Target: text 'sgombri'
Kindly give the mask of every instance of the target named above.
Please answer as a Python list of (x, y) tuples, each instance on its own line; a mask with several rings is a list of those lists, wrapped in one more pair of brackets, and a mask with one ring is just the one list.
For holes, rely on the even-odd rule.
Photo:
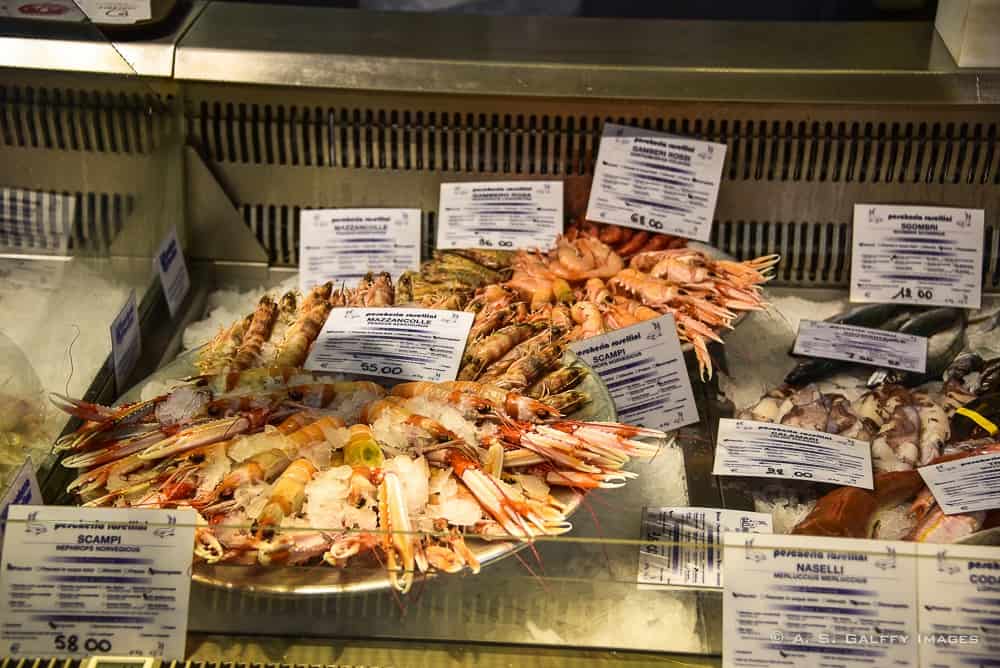
[(335, 372), (382, 377), (400, 380), (420, 380), (438, 382), (454, 380), (458, 372), (467, 337), (474, 318), (474, 313), (430, 309), (385, 308), (343, 308), (332, 310), (305, 363), (305, 368), (314, 371)]
[(602, 134), (586, 216), (590, 220), (690, 238), (705, 242), (709, 241), (722, 173), (726, 145), (607, 123)]
[(0, 603), (4, 608), (4, 623), (0, 628), (0, 646), (8, 656), (57, 657), (97, 655), (154, 656), (170, 660), (184, 659), (196, 513), (192, 509), (134, 510), (124, 513), (119, 509), (18, 505), (11, 506), (2, 559), (3, 577), (0, 581)]
[(980, 209), (893, 205), (857, 204), (854, 208), (850, 301), (980, 308), (984, 233), (984, 211)]
[(924, 374), (926, 367), (928, 340), (924, 337), (871, 328), (809, 320), (801, 320), (793, 352), (800, 355), (846, 361), (875, 366), (901, 369)]
[(369, 272), (388, 272), (395, 280), (405, 271), (418, 269), (420, 264), (421, 214), (420, 209), (322, 209), (301, 211), (299, 289), (305, 294), (315, 286), (331, 281), (337, 284), (342, 282), (353, 283)]
[(473, 248), (501, 250), (536, 249), (547, 250), (553, 245), (563, 226), (563, 183), (559, 181), (501, 181), (487, 182), (441, 183), (436, 247), (440, 249), (469, 249)]

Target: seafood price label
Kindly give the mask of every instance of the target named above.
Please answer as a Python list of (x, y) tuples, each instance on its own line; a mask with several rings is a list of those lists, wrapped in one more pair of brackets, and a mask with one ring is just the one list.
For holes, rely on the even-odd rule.
[(99, 23), (130, 24), (151, 18), (151, 0), (75, 0), (90, 19)]
[(725, 144), (702, 141), (615, 124), (606, 123), (602, 134), (586, 216), (590, 220), (690, 238), (705, 242), (709, 242), (726, 150)]
[(563, 226), (563, 183), (559, 181), (500, 181), (491, 182), (442, 183), (440, 187), (439, 218), (436, 245), (438, 249), (468, 249), (472, 248), (501, 250), (534, 249), (546, 250), (552, 247)]
[(154, 265), (158, 273), (171, 317), (175, 317), (190, 288), (190, 280), (182, 250), (176, 234), (176, 228), (173, 228), (161, 244), (154, 259)]
[(953, 666), (994, 666), (1000, 654), (1000, 619), (997, 614), (1000, 603), (1000, 558), (995, 547), (963, 545), (936, 545), (917, 542), (919, 590), (919, 640), (921, 647), (921, 664), (930, 668)]
[(10, 483), (4, 495), (0, 500), (0, 545), (1, 547), (5, 531), (9, 508), (14, 505), (21, 505), (42, 504), (43, 500), (37, 480), (34, 467), (29, 457), (22, 465)]
[(728, 532), (724, 538), (723, 666), (730, 668), (756, 668), (775, 665), (817, 668), (825, 666), (882, 666), (917, 667), (919, 658), (916, 545), (912, 543), (783, 535), (751, 535)]
[(990, 510), (1000, 508), (1000, 453), (991, 453), (920, 467), (918, 471), (944, 513), (950, 515)]
[(796, 479), (873, 489), (873, 478), (871, 452), (868, 442), (787, 425), (726, 418), (719, 420), (716, 451), (713, 470), (713, 475)]
[(793, 354), (845, 361), (877, 366), (901, 369), (923, 374), (926, 369), (928, 339), (924, 337), (877, 329), (810, 320), (801, 320), (794, 347)]
[(302, 211), (300, 215), (300, 289), (305, 294), (315, 286), (331, 281), (335, 283), (359, 279), (369, 272), (388, 272), (395, 279), (406, 271), (420, 269), (421, 211), (417, 209), (374, 208), (370, 209), (322, 209)]
[(668, 314), (654, 320), (648, 320), (626, 328), (571, 344), (570, 348), (604, 381), (615, 403), (619, 416), (624, 422), (650, 428), (672, 430), (698, 422), (699, 418), (684, 358), (677, 335), (673, 316)]
[(0, 244), (10, 250), (23, 249), (32, 253), (67, 253), (76, 219), (76, 201), (74, 196), (15, 188), (0, 187)]
[(10, 507), (0, 581), (0, 603), (5, 611), (0, 633), (0, 646), (7, 655), (64, 657), (92, 655), (153, 656), (176, 661), (184, 658), (196, 513), (190, 509), (146, 509), (125, 511), (118, 509), (19, 505)]
[(984, 235), (984, 210), (940, 207), (865, 204), (856, 204), (854, 208), (850, 301), (949, 306), (964, 308), (980, 308)]
[(722, 537), (727, 532), (772, 533), (772, 519), (770, 514), (710, 508), (682, 507), (644, 508), (641, 540), (650, 542), (640, 549), (638, 580), (640, 588), (655, 588), (659, 586), (688, 586), (702, 588), (723, 588), (722, 560)]
[(126, 383), (138, 360), (141, 353), (141, 337), (135, 292), (132, 290), (124, 306), (112, 322), (110, 329), (112, 345), (112, 355), (117, 389), (121, 392), (126, 388)]
[(307, 370), (375, 376), (401, 380), (418, 380), (440, 382), (454, 380), (457, 375), (468, 334), (474, 318), (471, 312), (424, 309), (378, 308), (341, 308), (332, 310), (305, 363)]

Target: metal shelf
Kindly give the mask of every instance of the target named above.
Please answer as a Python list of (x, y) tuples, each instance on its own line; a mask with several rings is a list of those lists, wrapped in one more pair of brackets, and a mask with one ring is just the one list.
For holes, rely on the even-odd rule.
[(175, 49), (185, 31), (193, 24), (207, 4), (206, 0), (197, 0), (186, 15), (169, 34), (151, 40), (135, 41), (113, 41), (92, 23), (48, 25), (36, 22), (11, 19), (0, 21), (0, 67), (118, 75), (135, 75), (168, 79), (173, 75)]
[(962, 70), (957, 67), (931, 23), (868, 23), (729, 22), (511, 17), (379, 13), (311, 7), (211, 3), (177, 48), (175, 77), (183, 80), (423, 93), (646, 99), (741, 100), (955, 104), (987, 104), (1000, 102), (1000, 70)]

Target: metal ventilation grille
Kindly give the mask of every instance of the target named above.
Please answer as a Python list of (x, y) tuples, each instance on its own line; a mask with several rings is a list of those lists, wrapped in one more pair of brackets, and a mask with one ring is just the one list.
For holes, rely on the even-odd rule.
[[(251, 230), (260, 244), (267, 250), (270, 264), (277, 266), (297, 266), (299, 262), (299, 237), (300, 233), (299, 220), (300, 212), (305, 208), (321, 208), (319, 207), (302, 207), (291, 205), (259, 204), (242, 204), (241, 211), (244, 222)], [(422, 258), (429, 258), (433, 250), (436, 236), (434, 220), (435, 212), (424, 211), (422, 222)]]
[[(779, 254), (783, 259), (777, 268), (774, 284), (800, 286), (846, 286), (850, 281), (851, 225), (847, 223), (825, 222), (739, 221), (715, 221), (711, 243), (738, 259), (748, 259), (768, 254)], [(984, 287), (988, 289), (1000, 287), (1000, 227), (988, 222), (985, 228), (983, 278)]]
[(100, 254), (108, 252), (112, 242), (122, 229), (125, 219), (133, 211), (134, 201), (133, 196), (114, 193), (44, 192), (0, 187), (0, 249), (6, 252)]
[(170, 116), (165, 114), (170, 102), (149, 94), (23, 86), (0, 87), (0, 146), (5, 146), (110, 153), (141, 154), (150, 152), (160, 146)]
[(329, 108), (213, 102), (204, 101), (190, 126), (194, 135), (215, 161), (255, 164), (534, 175), (591, 173), (604, 120), (719, 141), (728, 145), (724, 174), (731, 180), (903, 183), (1000, 184), (1000, 124), (995, 122), (865, 121), (746, 119), (633, 118), (534, 114), (502, 114)]
[(881, 183), (1000, 184), (1000, 152), (998, 148), (998, 124), (942, 122), (852, 122), (732, 121), (730, 133), (724, 120), (718, 138), (709, 131), (707, 137), (728, 143), (727, 161), (724, 172), (730, 180), (799, 181)]
[[(826, 223), (747, 221), (715, 221), (711, 243), (739, 259), (748, 259), (768, 254), (779, 254), (784, 260), (777, 267), (776, 283), (796, 285), (833, 285), (847, 284), (849, 276), (851, 225), (844, 223)], [(796, 252), (798, 249), (809, 249), (809, 252)]]

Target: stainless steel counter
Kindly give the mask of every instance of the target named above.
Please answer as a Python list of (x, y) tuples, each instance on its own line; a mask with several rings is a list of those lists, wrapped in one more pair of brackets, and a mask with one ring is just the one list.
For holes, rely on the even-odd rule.
[(182, 80), (424, 93), (651, 99), (752, 100), (974, 104), (996, 103), (1000, 98), (1000, 72), (958, 69), (930, 23), (821, 23), (634, 20), (379, 13), (300, 6), (212, 3), (178, 46), (175, 76)]
[(20, 20), (0, 19), (0, 67), (5, 67), (133, 76), (168, 78), (173, 75), (175, 48), (181, 36), (192, 25), (207, 4), (207, 0), (195, 0), (192, 7), (174, 29), (167, 34), (153, 39), (132, 41), (112, 40), (91, 23), (53, 25), (48, 23)]

